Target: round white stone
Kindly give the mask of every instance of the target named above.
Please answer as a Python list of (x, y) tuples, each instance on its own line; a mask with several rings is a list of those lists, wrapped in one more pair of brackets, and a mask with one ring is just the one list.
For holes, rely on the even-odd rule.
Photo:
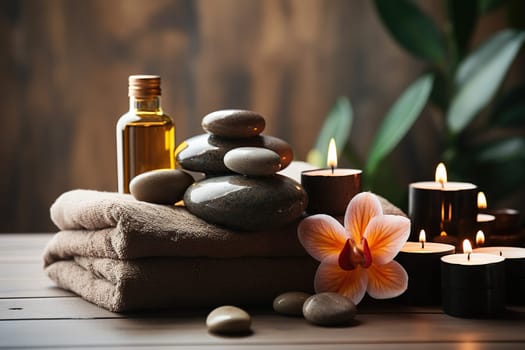
[(246, 311), (234, 306), (222, 306), (215, 309), (208, 314), (206, 321), (206, 325), (209, 331), (213, 333), (223, 334), (242, 333), (249, 332), (251, 325), (251, 316)]

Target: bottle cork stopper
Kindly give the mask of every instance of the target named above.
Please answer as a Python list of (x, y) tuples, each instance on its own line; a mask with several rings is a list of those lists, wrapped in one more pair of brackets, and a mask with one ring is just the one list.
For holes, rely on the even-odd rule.
[(128, 96), (132, 97), (141, 98), (146, 98), (161, 95), (160, 80), (160, 76), (156, 75), (131, 75), (128, 80), (129, 82), (129, 91)]

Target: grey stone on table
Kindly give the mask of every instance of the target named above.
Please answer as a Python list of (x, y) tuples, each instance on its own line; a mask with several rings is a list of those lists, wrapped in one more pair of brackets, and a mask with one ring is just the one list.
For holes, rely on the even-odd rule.
[(303, 314), (306, 320), (314, 324), (322, 326), (339, 326), (349, 324), (354, 318), (357, 313), (356, 305), (348, 298), (336, 293), (328, 292), (312, 295), (304, 302), (303, 309)]
[(279, 295), (274, 299), (273, 304), (273, 308), (275, 312), (285, 315), (292, 316), (303, 316), (303, 305), (306, 300), (312, 295), (310, 294), (298, 291), (292, 291), (290, 292), (286, 292)]
[(246, 333), (250, 331), (251, 323), (251, 317), (247, 312), (240, 308), (228, 305), (226, 306), (222, 306), (215, 309), (209, 313), (206, 319), (206, 325), (209, 332), (220, 334), (229, 334)]

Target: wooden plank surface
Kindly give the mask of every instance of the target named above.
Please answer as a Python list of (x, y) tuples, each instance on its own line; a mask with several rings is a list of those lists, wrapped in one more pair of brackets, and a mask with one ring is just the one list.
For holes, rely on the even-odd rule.
[(311, 325), (301, 318), (289, 318), (272, 314), (255, 314), (252, 327), (253, 334), (242, 337), (228, 337), (216, 336), (208, 333), (204, 324), (206, 313), (180, 317), (174, 316), (163, 318), (126, 318), (15, 320), (3, 320), (0, 324), (0, 332), (3, 336), (3, 346), (18, 347), (46, 346), (51, 347), (85, 346), (144, 345), (227, 345), (231, 344), (246, 345), (313, 344), (399, 344), (443, 342), (448, 343), (475, 342), (473, 343), (492, 342), (500, 343), (507, 342), (515, 343), (525, 342), (525, 336), (521, 322), (521, 327), (512, 320), (504, 321), (453, 319), (446, 315), (423, 315), (419, 314), (401, 315), (360, 314), (352, 327), (324, 328)]
[[(457, 318), (446, 315), (437, 307), (409, 307), (389, 302), (366, 302), (359, 305), (359, 312), (355, 322), (347, 327), (327, 328), (311, 325), (303, 319), (280, 316), (270, 310), (246, 309), (253, 315), (252, 334), (239, 337), (223, 337), (208, 333), (204, 323), (208, 310), (167, 310), (126, 314), (116, 314), (100, 308), (56, 287), (45, 277), (39, 257), (51, 235), (36, 236), (26, 235), (19, 237), (8, 235), (0, 238), (0, 255), (10, 249), (19, 248), (22, 255), (30, 257), (29, 261), (21, 260), (14, 256), (0, 260), (0, 349), (25, 348), (51, 349), (62, 348), (87, 349), (153, 349), (158, 348), (213, 349), (346, 349), (353, 347), (364, 349), (446, 349), (524, 349), (525, 342), (525, 307), (510, 307), (503, 318), (486, 320)], [(31, 257), (34, 252), (38, 252), (38, 258)]]

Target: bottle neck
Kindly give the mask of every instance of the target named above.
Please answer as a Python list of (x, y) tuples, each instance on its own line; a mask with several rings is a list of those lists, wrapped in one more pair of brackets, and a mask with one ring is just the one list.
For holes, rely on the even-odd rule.
[(130, 96), (129, 101), (129, 105), (130, 111), (137, 111), (157, 113), (162, 113), (160, 102), (160, 96), (153, 96), (145, 98), (146, 97), (136, 97)]

